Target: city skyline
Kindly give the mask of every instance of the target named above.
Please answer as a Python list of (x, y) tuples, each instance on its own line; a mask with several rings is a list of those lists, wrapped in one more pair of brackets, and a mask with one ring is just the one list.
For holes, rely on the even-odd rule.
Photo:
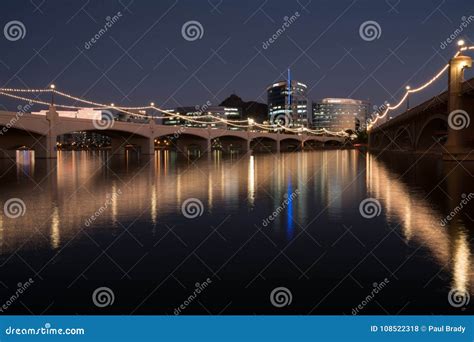
[(77, 341), (134, 340), (198, 341), (202, 340), (269, 341), (379, 341), (401, 337), (406, 341), (464, 341), (473, 335), (474, 260), (474, 2), (470, 0), (293, 0), (177, 0), (149, 1), (121, 0), (8, 0), (3, 3), (0, 24), (0, 108), (0, 285), (0, 335), (12, 341), (21, 336), (77, 335)]
[[(370, 15), (363, 12), (365, 2), (345, 1), (327, 5), (323, 16), (314, 2), (298, 2), (283, 7), (281, 2), (250, 4), (249, 9), (229, 3), (222, 3), (217, 8), (208, 3), (203, 7), (189, 2), (153, 4), (144, 14), (144, 8), (137, 3), (112, 2), (114, 6), (72, 2), (70, 6), (45, 3), (36, 8), (31, 2), (7, 4), (9, 17), (4, 19), (21, 21), (25, 27), (25, 38), (14, 41), (1, 39), (0, 48), (15, 52), (1, 58), (4, 71), (0, 77), (3, 86), (41, 88), (54, 83), (67, 92), (83, 95), (98, 101), (111, 98), (124, 105), (154, 102), (166, 108), (210, 102), (216, 106), (234, 92), (245, 100), (254, 100), (265, 103), (266, 87), (273, 82), (284, 80), (287, 68), (291, 67), (294, 78), (308, 85), (308, 98), (317, 99), (333, 97), (365, 100), (377, 105), (398, 100), (408, 82), (413, 85), (425, 83), (457, 50), (455, 42), (446, 43), (446, 27), (451, 25), (453, 33), (463, 22), (470, 26), (469, 1), (456, 1), (456, 5), (440, 3), (438, 7), (423, 7), (424, 1), (414, 6), (404, 4), (372, 3)], [(197, 21), (202, 27), (201, 38), (188, 40), (182, 35), (184, 26), (189, 21)], [(379, 26), (378, 37), (365, 39), (360, 32), (363, 23), (374, 20)], [(444, 89), (441, 82), (413, 101), (420, 101), (440, 92)], [(66, 30), (58, 31), (43, 23), (57, 19), (65, 21)], [(92, 42), (105, 23), (110, 23), (110, 28)], [(303, 36), (314, 24), (320, 29), (326, 23), (326, 28)], [(455, 37), (471, 41), (466, 29)], [(395, 21), (402, 16), (405, 26), (395, 25)], [(173, 17), (173, 11), (179, 12), (182, 22)], [(0, 104), (7, 108), (11, 103), (2, 99)], [(446, 20), (446, 26), (441, 28), (437, 20)], [(30, 15), (22, 21), (29, 10), (39, 15)], [(230, 22), (227, 13), (235, 12)], [(277, 31), (286, 24), (284, 33)], [(402, 68), (400, 72), (392, 72), (396, 68)], [(129, 22), (139, 16), (139, 21)], [(459, 23), (453, 22), (458, 16)]]

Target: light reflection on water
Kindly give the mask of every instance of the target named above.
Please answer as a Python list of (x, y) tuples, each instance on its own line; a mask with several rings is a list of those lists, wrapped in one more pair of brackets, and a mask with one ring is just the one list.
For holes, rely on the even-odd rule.
[[(6, 161), (0, 162), (2, 173), (2, 203), (10, 197), (20, 197), (27, 205), (27, 215), (14, 220), (0, 216), (0, 245), (2, 255), (6, 256), (20, 248), (55, 250), (62, 248), (77, 236), (121, 232), (122, 227), (137, 219), (143, 231), (155, 231), (158, 224), (182, 224), (181, 203), (188, 198), (199, 198), (205, 207), (203, 227), (212, 224), (212, 217), (231, 215), (235, 218), (227, 224), (233, 229), (239, 229), (239, 216), (244, 224), (262, 226), (261, 221), (288, 199), (288, 206), (273, 220), (268, 235), (276, 241), (290, 241), (298, 239), (308, 225), (316, 237), (323, 240), (332, 234), (330, 230), (343, 224), (352, 228), (361, 240), (371, 230), (380, 230), (386, 225), (395, 231), (394, 241), (401, 239), (408, 245), (415, 243), (418, 249), (427, 250), (430, 258), (451, 275), (450, 287), (473, 293), (472, 248), (472, 224), (461, 215), (447, 227), (441, 227), (439, 221), (457, 204), (461, 189), (457, 183), (467, 182), (465, 176), (453, 175), (442, 166), (422, 179), (404, 179), (402, 171), (394, 171), (387, 163), (354, 150), (337, 150), (274, 155), (233, 155), (229, 157), (217, 153), (199, 160), (184, 159), (170, 151), (157, 151), (155, 158), (142, 160), (130, 152), (122, 158), (107, 158), (106, 152), (58, 152), (58, 160), (35, 161), (27, 151), (17, 152), (16, 170)], [(358, 210), (359, 202), (366, 197), (376, 197), (382, 204), (381, 221), (367, 221), (360, 217)], [(439, 172), (444, 180), (439, 186), (452, 200), (433, 201), (426, 179), (434, 176), (432, 184), (437, 184)], [(89, 228), (83, 222), (105, 204), (107, 199), (118, 191), (122, 194), (114, 198)], [(402, 255), (407, 251), (394, 249), (389, 252)], [(189, 223), (189, 229), (202, 229), (199, 225)], [(297, 188), (300, 193), (295, 197), (290, 196)], [(420, 170), (410, 170), (417, 178)], [(473, 185), (471, 179), (465, 186)], [(344, 249), (341, 253), (351, 253)]]

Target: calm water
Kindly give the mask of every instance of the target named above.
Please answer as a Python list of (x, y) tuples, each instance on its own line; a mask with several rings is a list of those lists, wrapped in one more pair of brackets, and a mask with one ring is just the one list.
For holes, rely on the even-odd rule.
[[(217, 154), (192, 161), (171, 152), (158, 152), (154, 159), (142, 159), (134, 155), (111, 159), (99, 152), (61, 152), (57, 161), (34, 161), (27, 152), (18, 152), (17, 162), (0, 160), (1, 204), (14, 197), (25, 202), (25, 215), (14, 219), (0, 214), (1, 281), (0, 294), (4, 304), (30, 277), (35, 281), (3, 313), (66, 314), (171, 314), (186, 301), (185, 314), (349, 314), (364, 301), (360, 314), (472, 314), (472, 303), (455, 309), (448, 301), (450, 289), (457, 289), (474, 295), (473, 263), (474, 205), (470, 202), (443, 227), (440, 222), (463, 200), (463, 195), (474, 191), (474, 165), (447, 164), (436, 160), (403, 155), (379, 158), (353, 150), (253, 155), (222, 156)], [(103, 286), (110, 288), (116, 297), (112, 305), (100, 309), (92, 301), (93, 290)], [(286, 287), (292, 294), (291, 304), (280, 308), (271, 305), (270, 294), (276, 287)], [(380, 214), (372, 218), (362, 217), (358, 205), (366, 198), (376, 198), (380, 204)], [(202, 216), (187, 219), (182, 212), (182, 203), (189, 199), (202, 202)], [(188, 297), (209, 278), (212, 282), (189, 302)], [(365, 301), (383, 283), (383, 288)]]

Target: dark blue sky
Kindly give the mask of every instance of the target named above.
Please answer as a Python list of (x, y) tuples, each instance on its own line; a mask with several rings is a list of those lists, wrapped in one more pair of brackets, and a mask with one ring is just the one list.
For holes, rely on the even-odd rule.
[[(26, 29), (25, 37), (16, 41), (8, 41), (4, 35), (0, 36), (0, 85), (11, 87), (44, 87), (53, 81), (61, 90), (104, 102), (112, 102), (128, 105), (146, 104), (152, 101), (165, 108), (181, 105), (217, 104), (233, 92), (248, 100), (266, 101), (265, 88), (285, 75), (289, 65), (294, 78), (308, 85), (310, 98), (335, 97), (349, 97), (369, 100), (376, 105), (386, 101), (395, 102), (408, 82), (413, 86), (423, 83), (445, 64), (456, 48), (454, 43), (442, 50), (440, 46), (463, 22), (463, 18), (474, 14), (474, 0), (366, 0), (232, 1), (204, 0), (116, 1), (2, 0), (0, 13), (1, 27), (13, 20), (21, 21)], [(202, 38), (194, 41), (184, 40), (181, 31), (183, 24), (191, 20), (199, 21), (204, 30)], [(381, 29), (380, 37), (372, 41), (361, 39), (359, 26), (369, 20), (377, 22)], [(120, 11), (123, 15), (88, 51), (84, 45), (105, 25), (107, 16), (112, 16)], [(290, 17), (299, 12), (299, 17), (265, 50), (262, 45), (283, 25), (285, 16)], [(443, 80), (427, 92), (412, 99), (415, 104), (444, 89), (447, 81)], [(468, 42), (473, 42), (474, 20), (460, 36)], [(1, 98), (0, 104), (9, 108), (12, 103)]]

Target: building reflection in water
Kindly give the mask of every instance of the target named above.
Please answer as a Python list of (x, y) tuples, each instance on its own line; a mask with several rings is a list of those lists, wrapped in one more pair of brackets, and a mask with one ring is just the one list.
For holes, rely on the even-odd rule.
[[(447, 228), (440, 225), (442, 214), (425, 200), (422, 192), (410, 188), (382, 162), (370, 155), (364, 156), (359, 151), (323, 151), (311, 153), (284, 153), (280, 155), (242, 155), (226, 158), (219, 153), (213, 154), (209, 160), (183, 161), (174, 153), (167, 151), (156, 151), (155, 159), (148, 164), (129, 154), (117, 160), (108, 158), (105, 153), (78, 152), (60, 152), (56, 167), (47, 168), (34, 161), (29, 153), (20, 153), (12, 173), (13, 179), (3, 176), (1, 203), (12, 197), (20, 197), (26, 204), (28, 214), (15, 220), (0, 217), (0, 245), (4, 254), (14, 251), (30, 240), (34, 248), (43, 247), (44, 239), (33, 239), (40, 229), (43, 236), (50, 236), (48, 248), (57, 249), (69, 241), (82, 229), (110, 231), (116, 229), (120, 233), (123, 229), (116, 222), (124, 224), (143, 214), (150, 226), (166, 223), (168, 217), (181, 221), (181, 202), (188, 198), (201, 199), (206, 213), (214, 215), (245, 214), (260, 215), (253, 224), (269, 215), (287, 199), (288, 205), (272, 222), (271, 233), (290, 241), (316, 217), (334, 222), (344, 222), (348, 210), (352, 210), (367, 193), (380, 201), (388, 223), (400, 223), (400, 230), (407, 243), (412, 241), (427, 248), (438, 263), (450, 270), (453, 289), (473, 291), (472, 254), (468, 231), (461, 220), (452, 220)], [(121, 196), (111, 196), (111, 204), (90, 227), (85, 227), (85, 221), (100, 208), (111, 194), (115, 194), (120, 190)], [(452, 198), (459, 198), (460, 188), (455, 180), (449, 177), (447, 189)], [(45, 179), (38, 188), (25, 174), (38, 181)], [(297, 188), (299, 192), (297, 196), (291, 196)], [(327, 229), (325, 225), (317, 229)]]
[[(400, 180), (400, 176), (389, 171), (386, 166), (372, 155), (368, 155), (366, 164), (367, 176), (367, 192), (370, 196), (379, 200), (389, 221), (399, 222), (405, 239), (407, 243), (413, 240), (422, 246), (427, 248), (440, 265), (450, 271), (452, 279), (452, 289), (464, 292), (473, 292), (472, 254), (468, 240), (467, 231), (461, 220), (453, 220), (450, 225), (445, 227), (441, 226), (441, 219), (445, 216), (432, 208), (420, 193), (416, 193)], [(451, 194), (451, 198), (456, 197)]]

